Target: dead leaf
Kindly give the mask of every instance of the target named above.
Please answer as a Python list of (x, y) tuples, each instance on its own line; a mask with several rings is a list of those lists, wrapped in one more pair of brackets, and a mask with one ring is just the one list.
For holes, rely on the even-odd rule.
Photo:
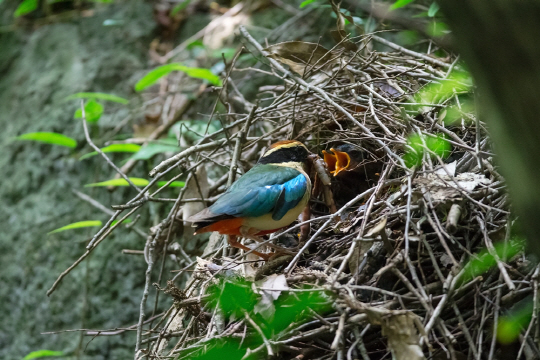
[[(433, 201), (437, 203), (443, 202), (449, 200), (461, 199), (461, 190), (470, 193), (479, 185), (489, 185), (492, 181), (482, 174), (470, 173), (472, 172), (463, 173), (450, 177), (443, 169), (439, 169), (437, 172), (416, 178), (413, 182), (417, 186), (424, 189), (429, 192)], [(451, 172), (452, 168), (449, 163), (446, 167)]]
[(345, 298), (349, 306), (368, 316), (368, 321), (373, 325), (380, 325), (382, 328), (382, 334), (388, 338), (388, 346), (392, 354), (392, 358), (396, 360), (426, 360), (420, 345), (420, 338), (419, 331), (425, 336), (423, 326), (417, 315), (411, 312), (400, 310), (390, 310), (378, 307), (371, 306), (349, 297)]
[(373, 227), (368, 231), (364, 237), (369, 238), (377, 235), (381, 233), (381, 231), (384, 231), (387, 223), (387, 217), (385, 216)]
[(335, 42), (339, 44), (339, 45), (347, 50), (354, 52), (358, 51), (358, 46), (347, 38), (347, 33), (343, 30), (331, 30), (330, 33)]
[(347, 40), (348, 35), (345, 31), (345, 19), (353, 24), (355, 23), (352, 17), (341, 12), (340, 6), (341, 4), (341, 0), (337, 3), (332, 0), (331, 3), (333, 11), (336, 15), (337, 20), (336, 25), (337, 29), (330, 32), (335, 41), (341, 46), (346, 49), (350, 51), (356, 52), (358, 50), (358, 46), (354, 43), (348, 39)]
[(400, 91), (387, 83), (385, 82), (378, 81), (374, 82), (374, 84), (379, 90), (385, 94), (389, 95), (391, 97), (398, 97), (402, 95)]
[(333, 58), (334, 54), (319, 44), (299, 41), (290, 41), (276, 44), (270, 46), (263, 50), (268, 53), (267, 56), (289, 66), (291, 70), (303, 77), (306, 70), (318, 69), (322, 67), (325, 67), (336, 62)]
[(426, 359), (419, 344), (419, 339), (418, 332), (415, 325), (414, 314), (410, 313), (405, 314), (400, 314), (382, 318), (381, 320), (382, 334), (388, 338), (388, 345), (393, 355), (393, 358), (397, 360), (419, 360)]
[(448, 267), (453, 265), (453, 262), (449, 255), (446, 254), (442, 254), (440, 258), (441, 263), (444, 267)]
[(280, 295), (283, 290), (289, 290), (285, 276), (282, 274), (278, 275), (273, 273), (272, 275), (266, 277), (266, 278), (256, 282), (256, 283), (260, 289), (259, 293), (262, 295), (261, 300), (255, 305), (254, 312), (262, 315), (266, 319), (271, 321), (275, 313), (275, 307), (274, 302)]
[(436, 174), (443, 176), (447, 176), (449, 173), (451, 176), (455, 176), (457, 161), (453, 161), (453, 162), (446, 164), (444, 164), (444, 169), (442, 166), (435, 171), (435, 175)]

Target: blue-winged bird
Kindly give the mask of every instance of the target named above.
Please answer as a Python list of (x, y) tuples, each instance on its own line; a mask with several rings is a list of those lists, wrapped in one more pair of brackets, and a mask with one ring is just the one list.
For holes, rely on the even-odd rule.
[[(248, 251), (252, 250), (239, 243), (236, 238), (240, 236), (258, 241), (262, 240), (260, 236), (274, 232), (289, 225), (296, 220), (308, 203), (311, 192), (311, 183), (305, 169), (309, 152), (303, 143), (292, 140), (287, 140), (274, 143), (259, 160), (255, 166), (241, 177), (212, 205), (187, 219), (197, 228), (195, 234), (215, 231), (228, 236), (230, 245)], [(254, 251), (252, 252), (268, 261), (270, 255)], [(272, 247), (279, 248), (271, 244), (267, 244)]]

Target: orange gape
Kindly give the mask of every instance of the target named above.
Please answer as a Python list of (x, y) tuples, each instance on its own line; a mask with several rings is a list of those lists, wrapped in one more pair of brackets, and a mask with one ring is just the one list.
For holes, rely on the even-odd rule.
[[(243, 224), (244, 220), (243, 218), (234, 218), (232, 219), (222, 220), (202, 228), (196, 231), (195, 234), (199, 234), (207, 232), (213, 232), (215, 231), (223, 235), (234, 235), (241, 236), (240, 228)], [(275, 229), (273, 230), (264, 230), (252, 235), (260, 236), (272, 233), (280, 229)]]

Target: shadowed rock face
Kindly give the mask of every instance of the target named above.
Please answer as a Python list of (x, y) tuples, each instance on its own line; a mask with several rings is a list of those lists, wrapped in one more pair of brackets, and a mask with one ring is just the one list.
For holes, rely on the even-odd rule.
[[(0, 190), (0, 275), (2, 282), (0, 289), (0, 359), (22, 358), (31, 351), (47, 349), (71, 352), (85, 347), (90, 338), (81, 339), (76, 333), (40, 336), (41, 332), (66, 329), (123, 327), (136, 322), (145, 266), (143, 258), (121, 256), (121, 248), (141, 248), (144, 240), (130, 232), (122, 230), (98, 247), (87, 262), (82, 264), (72, 272), (49, 299), (45, 294), (58, 275), (70, 265), (84, 252), (85, 242), (96, 229), (84, 229), (47, 236), (48, 231), (73, 222), (84, 220), (106, 220), (107, 216), (80, 200), (71, 193), (71, 188), (81, 190), (108, 205), (119, 201), (128, 193), (119, 191), (111, 195), (104, 190), (83, 189), (84, 184), (112, 177), (112, 172), (98, 159), (78, 160), (85, 142), (80, 120), (73, 119), (77, 101), (64, 101), (65, 97), (76, 92), (97, 91), (128, 97), (132, 94), (133, 85), (147, 66), (147, 49), (155, 26), (150, 5), (141, 1), (132, 1), (129, 6), (114, 5), (97, 9), (95, 16), (41, 26), (33, 30), (21, 29), (0, 34), (0, 171), (2, 175)], [(94, 359), (131, 358), (133, 349), (118, 345), (135, 343), (126, 338), (122, 337), (97, 338), (88, 345), (85, 354)], [(36, 131), (55, 131), (77, 139), (79, 145), (76, 149), (12, 140), (17, 135)], [(128, 107), (108, 102), (99, 125), (91, 129), (96, 136), (121, 121), (129, 111)], [(102, 26), (105, 19), (125, 20), (122, 26)], [(0, 9), (1, 14), (12, 13), (5, 3)], [(12, 21), (11, 17), (2, 15), (2, 22)]]

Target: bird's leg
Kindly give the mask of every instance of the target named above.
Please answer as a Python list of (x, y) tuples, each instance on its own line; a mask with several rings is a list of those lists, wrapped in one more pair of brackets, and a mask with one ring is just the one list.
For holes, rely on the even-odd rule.
[[(240, 228), (240, 232), (243, 237), (253, 240), (257, 242), (264, 242), (266, 241), (262, 238), (253, 234), (259, 232), (259, 230), (243, 226), (241, 227)], [(289, 254), (294, 255), (295, 253), (289, 250), (274, 244), (270, 242), (266, 242), (265, 245), (272, 248), (281, 253)]]
[(238, 242), (235, 235), (228, 235), (228, 242), (230, 246), (241, 249), (245, 251), (250, 251), (254, 254), (262, 258), (267, 262), (272, 254), (266, 254), (255, 251), (244, 245)]

